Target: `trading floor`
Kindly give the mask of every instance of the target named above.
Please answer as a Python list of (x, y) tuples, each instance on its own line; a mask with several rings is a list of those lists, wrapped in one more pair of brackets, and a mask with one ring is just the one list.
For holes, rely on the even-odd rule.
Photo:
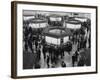
[[(34, 69), (47, 68), (51, 68), (68, 67), (78, 67), (91, 66), (91, 51), (90, 53), (91, 47), (91, 20), (88, 18), (87, 18), (84, 16), (85, 14), (81, 17), (77, 17), (72, 15), (73, 17), (70, 16), (70, 15), (66, 18), (62, 13), (59, 13), (59, 17), (58, 15), (52, 15), (51, 17), (51, 12), (50, 12), (46, 14), (48, 14), (49, 15), (44, 14), (44, 13), (40, 15), (39, 13), (35, 14), (34, 18), (27, 19), (28, 20), (24, 19), (23, 22), (23, 69)], [(60, 14), (61, 14), (64, 16), (60, 16)], [(82, 15), (80, 12), (79, 15)], [(27, 18), (27, 16), (24, 16), (25, 19), (25, 17)]]

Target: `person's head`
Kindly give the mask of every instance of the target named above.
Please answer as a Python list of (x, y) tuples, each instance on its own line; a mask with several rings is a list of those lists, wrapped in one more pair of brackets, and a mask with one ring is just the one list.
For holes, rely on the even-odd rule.
[(49, 55), (47, 55), (47, 58), (49, 58)]
[(62, 64), (64, 64), (64, 61), (62, 61)]
[(76, 49), (76, 54), (78, 52)]

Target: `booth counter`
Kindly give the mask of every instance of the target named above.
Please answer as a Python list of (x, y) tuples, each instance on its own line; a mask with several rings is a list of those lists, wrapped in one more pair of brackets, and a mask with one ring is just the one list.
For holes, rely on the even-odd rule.
[(50, 44), (59, 45), (67, 43), (69, 41), (69, 37), (73, 35), (72, 34), (70, 30), (65, 28), (61, 28), (55, 27), (57, 28), (51, 27), (46, 28), (43, 32), (43, 34), (45, 37), (46, 42)]
[(81, 27), (81, 22), (77, 20), (68, 20), (70, 21), (65, 21), (65, 27), (71, 29), (80, 29)]
[(32, 19), (31, 21), (30, 19), (30, 22), (29, 26), (33, 28), (43, 28), (47, 27), (47, 20), (45, 19)]

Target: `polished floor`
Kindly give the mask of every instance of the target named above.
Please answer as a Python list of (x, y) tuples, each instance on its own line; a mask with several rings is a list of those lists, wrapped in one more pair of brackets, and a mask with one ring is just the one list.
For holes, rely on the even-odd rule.
[[(66, 65), (66, 67), (72, 67), (72, 56), (75, 52), (77, 48), (77, 45), (73, 45), (73, 48), (71, 52), (70, 51), (70, 55), (66, 52), (64, 52), (64, 57), (65, 58), (61, 59), (60, 55), (57, 61), (57, 64), (55, 65), (56, 69), (57, 67), (61, 67), (61, 62), (64, 61)], [(44, 61), (43, 54), (41, 52), (41, 61), (40, 59), (41, 68), (47, 68), (46, 58)], [(50, 60), (49, 65), (50, 63), (50, 67), (52, 67), (51, 62)], [(76, 62), (75, 64), (77, 64)], [(48, 55), (48, 54), (47, 53), (47, 55)]]

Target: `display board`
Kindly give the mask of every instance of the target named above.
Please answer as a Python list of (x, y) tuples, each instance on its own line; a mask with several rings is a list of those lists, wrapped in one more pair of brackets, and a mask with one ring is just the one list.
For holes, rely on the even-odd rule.
[(63, 19), (60, 17), (50, 17), (50, 21), (61, 21)]
[(64, 39), (64, 43), (65, 43), (69, 41), (69, 36), (67, 36), (62, 39)]
[(66, 27), (72, 29), (80, 29), (81, 28), (81, 24), (76, 24), (66, 23)]
[(33, 28), (45, 28), (47, 25), (47, 23), (30, 23), (29, 26)]
[(35, 18), (35, 16), (24, 16), (23, 19), (24, 21), (29, 20)]
[(57, 38), (50, 37), (46, 36), (45, 38), (47, 43), (58, 45), (60, 45), (60, 38), (57, 39)]
[(76, 17), (75, 20), (78, 20), (82, 22), (86, 22), (87, 20), (87, 18), (80, 18)]

